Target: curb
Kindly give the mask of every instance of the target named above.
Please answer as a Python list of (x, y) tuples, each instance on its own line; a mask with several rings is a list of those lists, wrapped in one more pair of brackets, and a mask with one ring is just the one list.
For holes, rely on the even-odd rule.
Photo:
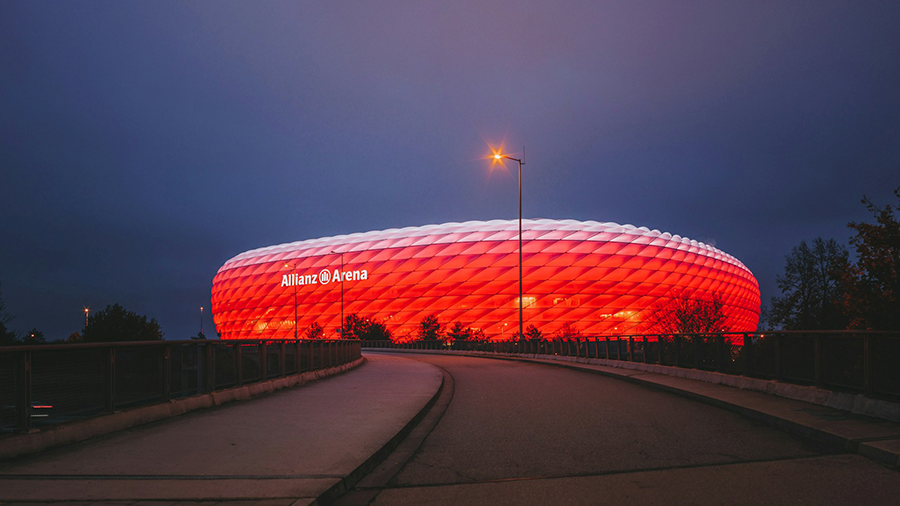
[[(488, 353), (476, 353), (451, 350), (398, 350), (403, 353), (417, 353), (447, 355), (454, 355), (523, 362), (565, 368), (597, 374), (674, 394), (730, 411), (750, 419), (757, 420), (790, 433), (837, 448), (844, 452), (859, 454), (870, 459), (893, 468), (900, 468), (900, 437), (873, 438), (852, 438), (814, 427), (755, 409), (736, 403), (643, 378), (633, 373), (645, 372), (659, 374), (664, 373), (635, 367), (618, 367), (609, 365), (602, 359), (586, 359), (571, 357), (543, 357)], [(784, 397), (775, 389), (758, 390), (753, 388), (745, 388), (745, 390)], [(619, 369), (623, 372), (599, 370), (585, 365), (595, 365)], [(822, 405), (836, 410), (841, 408), (813, 402), (805, 399), (794, 399), (790, 400)], [(695, 381), (704, 380), (683, 374), (669, 375)], [(739, 389), (743, 387), (724, 382), (706, 382)], [(729, 376), (721, 374), (703, 371), (695, 372), (721, 376)], [(768, 383), (764, 380), (746, 378), (750, 380)], [(367, 351), (395, 351), (393, 350), (363, 350)]]
[(244, 400), (283, 389), (298, 386), (345, 372), (363, 364), (366, 359), (362, 357), (354, 361), (342, 365), (247, 385), (129, 409), (36, 431), (29, 433), (0, 438), (0, 462), (122, 430), (204, 409)]
[(330, 504), (354, 488), (357, 483), (371, 472), (403, 442), (428, 413), (437, 401), (444, 388), (445, 380), (442, 372), (441, 382), (433, 395), (417, 413), (400, 431), (355, 469), (318, 496), (310, 505), (326, 505)]

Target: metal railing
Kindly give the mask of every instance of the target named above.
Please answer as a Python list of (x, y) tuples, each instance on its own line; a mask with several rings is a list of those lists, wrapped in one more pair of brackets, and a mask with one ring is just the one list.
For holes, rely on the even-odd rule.
[(178, 341), (127, 342), (0, 347), (0, 434), (19, 432), (112, 412), (119, 409), (161, 402), (349, 363), (361, 357), (360, 341), (350, 340), (196, 340)]
[(471, 341), (416, 341), (408, 343), (394, 343), (386, 341), (363, 341), (363, 348), (388, 348), (430, 350), (445, 349), (535, 355), (555, 355), (637, 362), (703, 370), (775, 380), (836, 390), (859, 392), (869, 396), (900, 400), (900, 332), (840, 331), (786, 331), (757, 333), (685, 334), (623, 335), (567, 339), (475, 342)]

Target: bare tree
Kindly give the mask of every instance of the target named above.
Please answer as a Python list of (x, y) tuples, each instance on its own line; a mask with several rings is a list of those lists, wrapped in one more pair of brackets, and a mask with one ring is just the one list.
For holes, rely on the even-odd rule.
[(728, 331), (727, 324), (727, 317), (723, 312), (724, 305), (720, 297), (714, 294), (706, 298), (694, 297), (683, 291), (676, 296), (668, 300), (664, 299), (650, 308), (650, 312), (643, 324), (644, 331), (648, 332), (665, 334), (700, 333), (715, 333)]
[(555, 336), (558, 339), (578, 339), (582, 337), (582, 332), (575, 326), (571, 322), (566, 322), (557, 332)]

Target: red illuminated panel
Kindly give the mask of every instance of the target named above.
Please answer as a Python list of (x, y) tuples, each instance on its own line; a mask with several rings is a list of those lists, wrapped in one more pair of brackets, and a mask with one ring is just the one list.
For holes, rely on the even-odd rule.
[[(500, 221), (453, 223), (362, 233), (296, 242), (247, 251), (224, 263), (212, 282), (212, 310), (217, 329), (223, 339), (293, 338), (296, 329), (300, 337), (314, 321), (324, 327), (327, 337), (335, 337), (340, 324), (342, 289), (345, 315), (352, 313), (384, 321), (396, 339), (410, 338), (424, 315), (437, 314), (445, 325), (460, 321), (464, 326), (481, 329), (492, 339), (508, 338), (518, 327), (518, 221)], [(628, 225), (568, 220), (525, 220), (523, 234), (524, 319), (548, 336), (569, 322), (587, 335), (636, 332), (652, 307), (685, 291), (701, 298), (717, 294), (724, 302), (730, 331), (754, 331), (759, 320), (760, 296), (757, 280), (741, 262), (716, 248), (675, 235)]]

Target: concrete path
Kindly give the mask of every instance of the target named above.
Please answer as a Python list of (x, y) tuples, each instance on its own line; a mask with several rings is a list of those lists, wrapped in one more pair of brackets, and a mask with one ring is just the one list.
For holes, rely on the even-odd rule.
[(309, 504), (328, 490), (333, 489), (396, 436), (438, 394), (443, 374), (432, 365), (402, 357), (378, 355), (368, 356), (366, 364), (341, 375), (236, 404), (189, 414), (55, 450), (0, 464), (0, 502), (29, 501), (123, 501), (127, 504), (139, 500), (172, 501), (269, 501), (265, 504)]
[[(538, 504), (847, 504), (896, 505), (900, 492), (900, 473), (858, 455), (842, 453), (842, 448), (818, 443), (714, 406), (587, 371), (537, 364), (462, 356), (406, 355), (442, 367), (451, 375), (454, 392), (443, 416), (403, 468), (385, 484), (369, 490), (375, 505)], [(766, 400), (787, 401), (770, 396), (723, 387), (724, 391), (708, 395), (753, 394), (756, 409), (763, 409)], [(859, 436), (866, 428), (863, 417), (836, 417), (851, 421)], [(873, 423), (877, 434), (891, 435), (897, 424)], [(814, 413), (804, 415), (820, 422), (825, 418)]]
[(752, 419), (758, 420), (801, 436), (837, 447), (841, 451), (857, 453), (892, 467), (900, 468), (900, 423), (850, 413), (828, 407), (749, 390), (675, 376), (598, 364), (589, 359), (563, 360), (525, 358), (530, 363), (550, 365), (588, 371), (673, 393), (732, 411)]

